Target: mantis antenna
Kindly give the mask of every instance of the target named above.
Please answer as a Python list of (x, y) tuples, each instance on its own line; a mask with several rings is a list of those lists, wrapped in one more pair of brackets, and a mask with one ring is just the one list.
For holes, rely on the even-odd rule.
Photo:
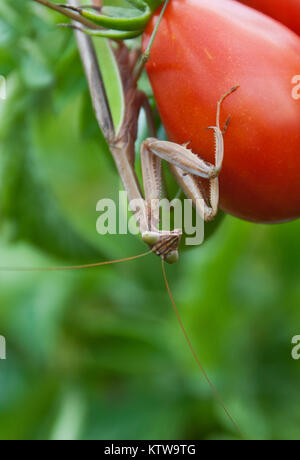
[(221, 406), (227, 417), (230, 421), (241, 438), (245, 441), (245, 438), (241, 430), (231, 415), (221, 397), (215, 388), (213, 384), (199, 359), (197, 354), (191, 342), (187, 332), (184, 326), (180, 315), (172, 294), (167, 277), (165, 267), (165, 263), (162, 257), (162, 269), (164, 281), (169, 297), (177, 318), (178, 322), (183, 333), (189, 348), (192, 353), (197, 364), (220, 406)]
[(131, 261), (139, 259), (145, 257), (150, 254), (152, 254), (152, 251), (148, 251), (142, 254), (126, 258), (118, 259), (110, 261), (106, 261), (98, 263), (81, 265), (54, 267), (31, 267), (33, 268), (27, 267), (0, 267), (1, 272), (7, 271), (8, 272), (37, 272), (39, 271), (44, 272), (67, 271), (87, 269), (93, 268), (97, 268), (101, 266), (110, 265)]

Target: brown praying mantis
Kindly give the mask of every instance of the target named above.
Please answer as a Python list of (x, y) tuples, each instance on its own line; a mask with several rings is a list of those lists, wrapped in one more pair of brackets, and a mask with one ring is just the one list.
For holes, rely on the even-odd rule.
[[(213, 131), (215, 139), (215, 164), (208, 163), (195, 154), (185, 145), (179, 145), (172, 142), (157, 139), (152, 112), (147, 96), (137, 86), (138, 80), (150, 55), (152, 45), (159, 26), (159, 20), (146, 51), (141, 57), (136, 50), (131, 51), (122, 41), (118, 40), (111, 44), (121, 77), (125, 107), (122, 122), (116, 133), (112, 119), (112, 115), (92, 41), (83, 31), (89, 30), (89, 35), (102, 36), (103, 32), (80, 14), (80, 1), (70, 0), (69, 5), (56, 5), (44, 0), (34, 0), (65, 14), (75, 21), (81, 23), (86, 29), (74, 25), (79, 50), (86, 75), (97, 120), (107, 142), (130, 203), (139, 201), (140, 206), (132, 210), (137, 221), (143, 241), (149, 246), (152, 252), (161, 257), (169, 264), (178, 261), (178, 247), (182, 234), (181, 228), (168, 231), (159, 229), (159, 204), (162, 193), (162, 159), (167, 162), (173, 175), (186, 196), (190, 198), (197, 212), (204, 221), (212, 221), (218, 212), (219, 194), (219, 175), (221, 171), (224, 155), (224, 143), (223, 136), (229, 124), (230, 117), (222, 131), (220, 127), (220, 114), (223, 101), (239, 87), (234, 87), (217, 102), (216, 126), (207, 127)], [(145, 140), (141, 147), (141, 162), (144, 192), (144, 197), (135, 171), (135, 144), (137, 133), (139, 114), (144, 109), (152, 137)], [(209, 187), (205, 188), (201, 187), (201, 181), (209, 181)], [(166, 1), (161, 12), (161, 19), (168, 1)], [(95, 9), (99, 8), (99, 2), (95, 1)]]

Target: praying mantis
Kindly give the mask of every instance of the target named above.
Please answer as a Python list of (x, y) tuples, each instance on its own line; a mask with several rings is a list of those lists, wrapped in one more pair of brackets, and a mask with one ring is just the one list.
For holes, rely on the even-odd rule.
[[(152, 45), (159, 26), (159, 21), (145, 53), (141, 57), (136, 51), (132, 51), (119, 39), (132, 37), (141, 33), (141, 29), (149, 19), (151, 12), (149, 4), (155, 9), (161, 2), (157, 0), (153, 3), (149, 1), (133, 0), (129, 2), (140, 9), (141, 14), (135, 18), (116, 18), (112, 19), (97, 13), (101, 8), (95, 3), (95, 12), (80, 8), (80, 3), (76, 0), (72, 0), (69, 5), (53, 6), (74, 20), (81, 22), (85, 27), (72, 26), (76, 32), (78, 46), (88, 82), (95, 113), (98, 123), (108, 144), (124, 187), (127, 193), (129, 202), (139, 200), (141, 206), (133, 211), (140, 229), (142, 239), (156, 255), (163, 258), (167, 263), (175, 263), (179, 257), (178, 248), (182, 235), (182, 229), (167, 231), (159, 230), (159, 203), (162, 193), (162, 159), (167, 162), (179, 186), (192, 201), (197, 213), (206, 221), (212, 221), (217, 215), (219, 199), (219, 175), (221, 171), (224, 155), (224, 142), (223, 137), (229, 124), (229, 117), (224, 128), (220, 128), (220, 116), (222, 104), (227, 97), (237, 90), (239, 86), (235, 86), (216, 102), (216, 125), (206, 128), (213, 131), (215, 142), (215, 164), (208, 163), (195, 154), (185, 145), (179, 145), (172, 142), (157, 139), (151, 108), (146, 95), (137, 86), (138, 80), (150, 55)], [(116, 132), (112, 119), (111, 111), (99, 67), (95, 61), (95, 53), (89, 35), (100, 37), (105, 36), (117, 41), (113, 49), (122, 81), (125, 106), (122, 122)], [(137, 135), (139, 114), (143, 108), (145, 112), (151, 136), (142, 143), (141, 150), (141, 161), (144, 191), (145, 196), (142, 195), (141, 188), (135, 170), (135, 143)], [(117, 29), (126, 21), (128, 31), (122, 32), (110, 30), (97, 29), (97, 25)], [(202, 190), (201, 181), (207, 181), (209, 185), (207, 194)], [(162, 9), (160, 19), (162, 18), (169, 1), (165, 1)], [(47, 6), (54, 5), (47, 1), (35, 0)]]

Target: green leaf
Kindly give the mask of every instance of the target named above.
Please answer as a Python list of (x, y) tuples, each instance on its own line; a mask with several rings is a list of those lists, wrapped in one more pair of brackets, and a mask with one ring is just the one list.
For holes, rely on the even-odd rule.
[(99, 64), (102, 73), (104, 84), (107, 94), (112, 113), (112, 116), (116, 132), (118, 132), (123, 120), (125, 110), (123, 89), (120, 75), (113, 52), (107, 40), (105, 39), (94, 39), (93, 41), (95, 46)]

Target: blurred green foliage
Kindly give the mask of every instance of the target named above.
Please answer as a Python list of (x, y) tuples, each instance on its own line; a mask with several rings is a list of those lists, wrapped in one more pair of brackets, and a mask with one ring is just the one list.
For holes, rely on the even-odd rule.
[[(0, 361), (0, 439), (211, 439), (232, 438), (236, 436), (195, 364), (179, 328), (164, 287), (159, 260), (154, 255), (134, 262), (82, 272), (50, 273), (0, 273), (0, 334), (7, 338), (7, 361)], [(56, 28), (62, 17), (28, 0), (2, 0), (0, 4), (0, 73), (8, 80), (8, 100), (0, 103), (0, 209), (1, 213), (0, 266), (54, 265), (62, 262), (95, 261), (129, 256), (143, 252), (145, 248), (138, 238), (131, 236), (98, 236), (95, 230), (97, 200), (103, 197), (117, 198), (120, 183), (106, 145), (94, 119), (87, 88), (72, 32)], [(205, 367), (234, 417), (247, 437), (258, 439), (300, 439), (300, 362), (291, 359), (291, 338), (300, 332), (300, 305), (299, 222), (270, 227), (249, 224), (227, 216), (205, 246), (184, 252), (177, 266), (167, 268), (171, 285), (186, 327)]]

